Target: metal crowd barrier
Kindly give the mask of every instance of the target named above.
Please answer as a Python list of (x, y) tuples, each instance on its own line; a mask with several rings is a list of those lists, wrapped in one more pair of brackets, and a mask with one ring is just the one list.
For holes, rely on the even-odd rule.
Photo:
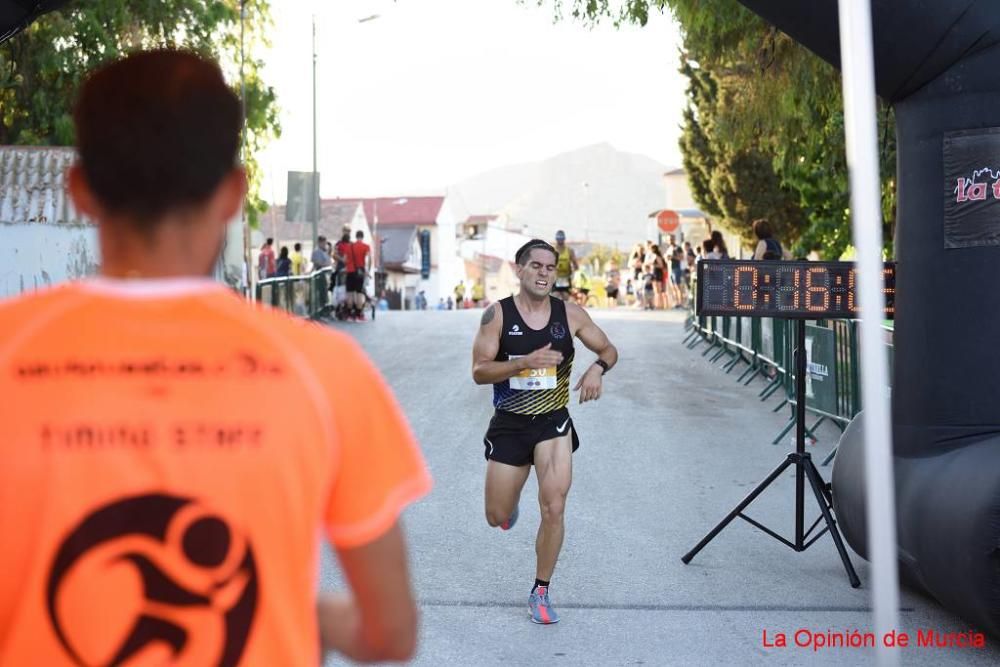
[(329, 312), (332, 307), (331, 302), (332, 296), (329, 290), (330, 281), (334, 273), (330, 266), (305, 275), (269, 278), (258, 281), (255, 288), (255, 298), (257, 302), (265, 303), (295, 315), (315, 319)]
[[(685, 326), (687, 334), (682, 343), (692, 350), (704, 345), (701, 355), (713, 364), (723, 360), (721, 368), (728, 374), (745, 364), (736, 381), (748, 387), (757, 377), (765, 377), (764, 386), (757, 393), (761, 402), (783, 390), (782, 399), (773, 412), (789, 406), (789, 418), (771, 444), (779, 444), (795, 425), (795, 408), (793, 348), (794, 321), (768, 318), (697, 316), (692, 297)], [(815, 423), (807, 427), (806, 435), (815, 441), (815, 431), (823, 422), (830, 422), (842, 431), (861, 409), (858, 328), (856, 320), (826, 320), (807, 324), (808, 370), (806, 411), (816, 417)], [(884, 325), (891, 370), (892, 358), (892, 326)], [(835, 449), (822, 463), (827, 465), (835, 455)], [(691, 294), (697, 293), (693, 284)]]

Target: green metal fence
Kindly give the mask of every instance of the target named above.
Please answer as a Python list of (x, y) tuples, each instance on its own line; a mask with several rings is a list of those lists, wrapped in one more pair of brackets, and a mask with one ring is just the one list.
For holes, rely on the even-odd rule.
[(330, 312), (331, 308), (331, 295), (329, 287), (333, 274), (332, 268), (327, 267), (306, 275), (269, 278), (261, 280), (256, 284), (255, 297), (257, 302), (264, 303), (296, 315), (316, 319)]
[[(793, 357), (794, 321), (780, 319), (739, 317), (704, 317), (696, 315), (692, 299), (685, 327), (688, 333), (683, 342), (691, 350), (702, 347), (701, 353), (712, 365), (722, 361), (721, 367), (727, 375), (737, 368), (743, 368), (736, 381), (748, 386), (757, 378), (764, 378), (764, 384), (757, 395), (762, 402), (780, 393), (781, 401), (772, 411), (779, 412), (785, 407), (789, 407), (789, 419), (771, 443), (779, 444), (795, 425), (795, 385)], [(830, 422), (842, 431), (861, 409), (858, 328), (858, 322), (853, 320), (828, 320), (808, 324), (806, 329), (808, 374), (807, 381), (806, 410), (817, 419), (812, 425), (807, 425), (807, 436), (815, 439), (814, 432), (823, 422)], [(891, 369), (892, 357), (892, 325), (888, 322), (884, 327)], [(834, 451), (823, 463), (833, 460)]]

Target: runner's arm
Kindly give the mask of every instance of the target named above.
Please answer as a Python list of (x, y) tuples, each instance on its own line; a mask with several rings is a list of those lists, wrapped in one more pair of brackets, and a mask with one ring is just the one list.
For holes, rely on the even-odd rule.
[(512, 377), (528, 366), (524, 365), (525, 358), (508, 361), (495, 361), (499, 349), (503, 320), (502, 309), (499, 303), (494, 303), (485, 309), (473, 344), (473, 365), (472, 370), (473, 380), (478, 384), (491, 384), (501, 382)]
[(417, 629), (417, 612), (410, 585), (404, 542), (398, 522), (385, 534), (368, 544), (353, 548), (337, 549), (338, 558), (354, 596), (320, 593), (317, 605), (321, 641), (324, 649), (338, 651), (352, 660), (368, 662), (411, 659), (415, 648)]
[[(606, 363), (609, 371), (618, 361), (618, 352), (603, 330), (595, 324), (586, 310), (576, 304), (567, 304), (567, 312), (571, 326), (576, 325), (576, 337), (590, 350), (596, 353), (599, 359)], [(602, 374), (603, 369), (599, 366), (594, 365), (588, 372), (595, 369)]]

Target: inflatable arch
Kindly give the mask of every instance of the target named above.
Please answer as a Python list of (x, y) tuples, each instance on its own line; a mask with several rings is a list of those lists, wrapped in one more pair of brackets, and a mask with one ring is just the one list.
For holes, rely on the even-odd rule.
[[(1000, 636), (1000, 347), (1000, 17), (995, 0), (872, 0), (876, 88), (879, 95), (894, 107), (897, 127), (896, 313), (892, 403), (900, 576), (983, 630)], [(837, 0), (738, 0), (834, 66), (840, 65)], [(842, 436), (833, 474), (835, 509), (845, 538), (862, 557), (867, 555), (862, 429), (854, 422)]]

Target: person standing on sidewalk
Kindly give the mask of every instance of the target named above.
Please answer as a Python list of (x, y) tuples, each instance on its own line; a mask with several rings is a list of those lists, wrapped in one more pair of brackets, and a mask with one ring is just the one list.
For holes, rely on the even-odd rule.
[(559, 257), (555, 248), (538, 238), (523, 245), (514, 256), (521, 291), (486, 307), (473, 344), (472, 377), (477, 384), (492, 384), (495, 411), (484, 439), (486, 464), (485, 509), (488, 524), (508, 531), (518, 521), (520, 493), (534, 465), (538, 482), (541, 523), (537, 536), (535, 581), (527, 601), (532, 622), (543, 624), (558, 623), (559, 617), (550, 601), (549, 588), (564, 538), (564, 511), (572, 479), (572, 454), (579, 446), (579, 438), (568, 411), (570, 377), (574, 358), (574, 336), (598, 357), (576, 383), (580, 404), (601, 398), (603, 377), (616, 363), (619, 355), (604, 332), (594, 323), (584, 308), (551, 295)]
[(358, 230), (355, 235), (356, 240), (347, 247), (345, 268), (346, 274), (346, 282), (347, 302), (350, 309), (349, 318), (355, 321), (364, 321), (363, 309), (366, 301), (365, 284), (370, 267), (370, 247), (364, 241), (364, 231)]

